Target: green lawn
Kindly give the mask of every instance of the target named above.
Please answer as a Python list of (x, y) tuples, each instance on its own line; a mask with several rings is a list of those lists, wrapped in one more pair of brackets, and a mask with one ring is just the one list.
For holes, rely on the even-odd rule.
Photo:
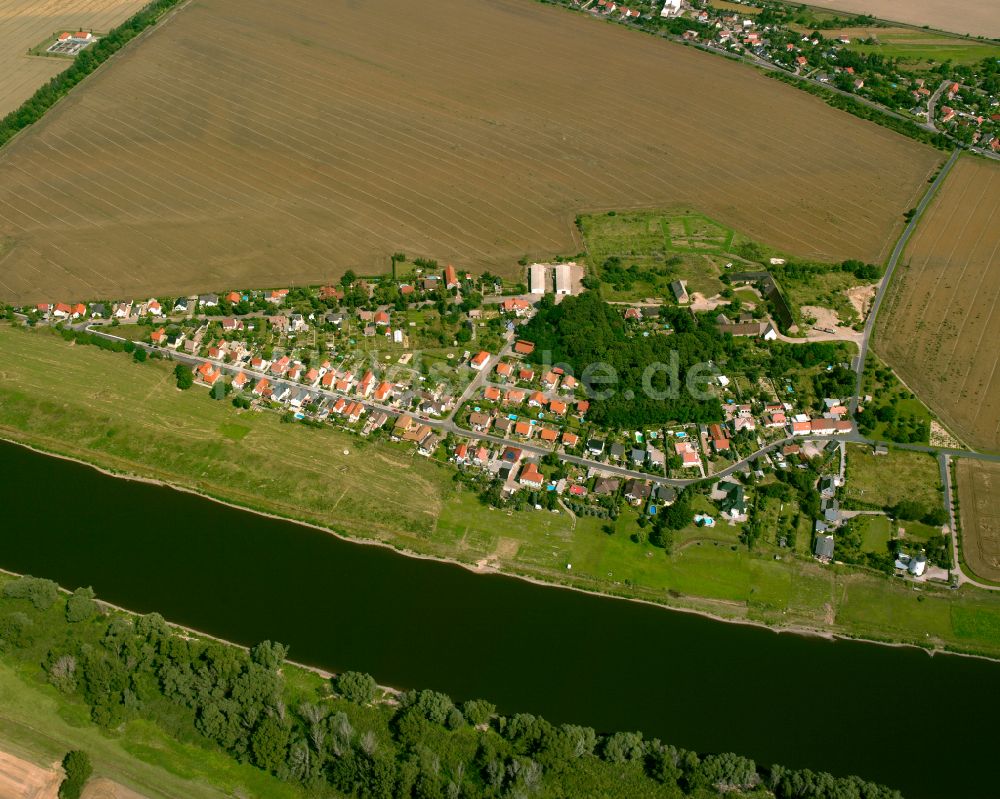
[(953, 639), (953, 633), (951, 617), (954, 600), (944, 592), (915, 591), (904, 581), (883, 577), (861, 580), (852, 576), (843, 578), (840, 588), (842, 592), (836, 615), (837, 622), (859, 635), (876, 638), (909, 640), (917, 643)]
[(941, 535), (941, 528), (928, 525), (919, 521), (907, 520), (903, 520), (898, 524), (905, 529), (905, 539), (912, 540), (927, 541), (932, 537)]
[[(602, 278), (601, 295), (609, 301), (634, 301), (649, 297), (673, 298), (669, 285), (672, 280), (686, 280), (689, 293), (698, 292), (712, 297), (726, 287), (719, 279), (735, 243), (745, 240), (733, 230), (689, 209), (676, 209), (663, 211), (624, 212), (580, 217), (580, 226), (586, 245), (588, 262)], [(602, 273), (602, 266), (611, 257), (620, 258), (620, 269), (627, 270), (634, 266), (627, 286), (606, 271)]]
[(853, 501), (862, 507), (890, 507), (903, 500), (913, 500), (919, 502), (929, 509), (941, 503), (940, 484), (940, 475), (937, 461), (933, 455), (923, 453), (891, 449), (887, 455), (875, 456), (869, 446), (851, 444), (847, 448), (847, 480), (843, 495), (845, 499)]
[(881, 515), (865, 515), (857, 518), (855, 524), (860, 528), (862, 536), (862, 546), (867, 551), (879, 553), (885, 553), (887, 544), (894, 534), (893, 526), (888, 517)]

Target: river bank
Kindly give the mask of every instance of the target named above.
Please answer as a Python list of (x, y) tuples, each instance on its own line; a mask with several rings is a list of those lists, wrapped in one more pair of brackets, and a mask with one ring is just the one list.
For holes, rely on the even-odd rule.
[[(495, 574), (520, 580), (540, 587), (564, 589), (598, 597), (643, 604), (683, 613), (688, 613), (718, 622), (749, 626), (773, 632), (819, 638), (826, 640), (860, 641), (881, 646), (921, 650), (931, 656), (942, 654), (974, 658), (1000, 663), (1000, 658), (908, 643), (854, 637), (823, 629), (792, 625), (781, 627), (751, 620), (729, 617), (708, 611), (661, 602), (563, 583), (554, 582), (505, 570), (501, 567), (470, 563), (452, 558), (434, 556), (399, 548), (387, 542), (357, 537), (319, 525), (242, 505), (180, 485), (162, 480), (105, 468), (84, 459), (38, 447), (12, 437), (9, 429), (0, 428), (0, 442), (21, 447), (38, 454), (82, 465), (108, 477), (160, 487), (187, 494), (237, 510), (280, 521), (289, 522), (333, 536), (347, 543), (381, 547), (406, 557), (436, 562), (459, 567), (476, 574)], [(213, 636), (203, 631), (171, 623), (177, 629), (236, 646), (242, 645)], [(332, 672), (310, 665), (291, 661), (297, 666), (327, 677), (333, 676)], [(133, 613), (130, 609), (107, 603), (111, 607), (122, 612)], [(387, 691), (397, 691), (403, 689), (391, 686), (380, 686)], [(0, 568), (0, 572), (11, 575), (17, 574)]]
[(955, 592), (929, 586), (917, 594), (905, 583), (841, 567), (824, 567), (807, 557), (773, 557), (767, 551), (747, 552), (732, 533), (720, 528), (678, 547), (671, 557), (629, 541), (636, 514), (626, 506), (614, 536), (605, 534), (598, 519), (533, 511), (511, 513), (489, 509), (453, 479), (454, 468), (416, 457), (404, 446), (370, 441), (330, 428), (319, 430), (281, 422), (272, 414), (236, 411), (229, 403), (211, 401), (199, 387), (183, 393), (175, 388), (167, 363), (134, 364), (118, 354), (68, 345), (52, 334), (0, 327), (0, 353), (6, 364), (0, 391), (0, 436), (47, 453), (72, 458), (109, 474), (172, 487), (271, 518), (288, 519), (351, 541), (454, 564), (466, 569), (654, 604), (726, 621), (809, 635), (840, 636), (892, 644), (912, 644), (926, 650), (955, 650), (990, 657), (1000, 656), (1000, 599), (970, 588)]
[[(486, 697), (507, 714), (527, 710), (553, 721), (585, 724), (600, 730), (636, 729), (697, 751), (743, 751), (763, 763), (779, 762), (899, 783), (894, 765), (913, 748), (894, 714), (872, 714), (872, 709), (898, 695), (953, 696), (961, 703), (993, 703), (975, 688), (995, 681), (996, 664), (976, 659), (927, 657), (909, 647), (875, 647), (855, 641), (772, 634), (749, 624), (719, 624), (692, 613), (669, 613), (645, 603), (617, 602), (578, 591), (556, 591), (496, 574), (478, 574), (433, 560), (401, 557), (384, 547), (359, 547), (313, 528), (247, 512), (148, 482), (113, 479), (89, 467), (5, 444), (0, 447), (0, 497), (8, 522), (0, 533), (0, 566), (10, 571), (47, 577), (64, 586), (92, 585), (102, 601), (140, 613), (158, 612), (180, 626), (246, 647), (264, 639), (289, 643), (291, 659), (328, 673), (354, 669), (372, 674), (381, 685), (434, 688), (459, 700)], [(989, 730), (966, 722), (941, 740), (940, 756), (952, 764), (983, 757), (994, 744)], [(947, 796), (951, 777), (942, 773), (941, 791), (903, 789), (914, 796)], [(741, 724), (718, 724), (720, 718), (744, 718)], [(817, 691), (837, 701), (817, 701)]]

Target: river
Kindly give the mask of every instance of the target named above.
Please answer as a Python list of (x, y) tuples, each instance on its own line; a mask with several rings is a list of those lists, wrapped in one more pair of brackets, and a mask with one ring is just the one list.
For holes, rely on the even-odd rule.
[(252, 514), (167, 488), (108, 477), (90, 468), (0, 442), (0, 568), (54, 579), (67, 588), (91, 584), (101, 599), (141, 612), (158, 611), (170, 620), (245, 645), (269, 638), (290, 644), (293, 659), (333, 671), (352, 669), (372, 673), (381, 684), (439, 689), (459, 700), (483, 696), (506, 712), (524, 711), (607, 730), (639, 730), (673, 744), (705, 752), (730, 750), (770, 763), (862, 776), (900, 788), (910, 798), (997, 796), (987, 774), (1000, 742), (993, 722), (1000, 718), (1000, 663), (952, 656), (930, 656), (919, 650), (797, 636), (491, 575), (478, 575), (452, 565), (404, 557), (384, 548), (351, 544), (314, 529)]

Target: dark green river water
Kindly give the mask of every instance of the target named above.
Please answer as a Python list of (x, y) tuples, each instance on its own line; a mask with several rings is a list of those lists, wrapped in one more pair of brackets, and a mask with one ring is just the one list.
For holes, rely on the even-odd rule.
[(991, 773), (1000, 752), (1000, 663), (852, 642), (831, 642), (724, 623), (644, 605), (538, 586), (506, 577), (475, 575), (458, 567), (407, 558), (381, 548), (346, 543), (321, 532), (239, 511), (177, 491), (107, 477), (94, 470), (0, 442), (0, 568), (52, 578), (67, 588), (91, 584), (102, 599), (141, 612), (159, 611), (168, 619), (244, 645), (268, 638), (290, 644), (293, 659), (332, 670), (365, 670), (387, 685), (441, 689), (457, 699), (488, 697), (504, 712), (531, 711), (555, 722), (574, 721), (603, 730), (635, 730), (701, 752), (732, 750), (766, 762), (862, 776), (901, 788), (908, 797), (997, 797), (1000, 787)]

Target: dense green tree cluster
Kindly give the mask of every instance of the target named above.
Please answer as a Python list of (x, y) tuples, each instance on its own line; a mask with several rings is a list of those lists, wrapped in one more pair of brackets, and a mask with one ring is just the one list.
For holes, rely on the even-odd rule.
[[(694, 317), (684, 309), (662, 308), (660, 320), (672, 331), (672, 335), (630, 336), (620, 312), (600, 298), (596, 292), (587, 293), (567, 298), (557, 305), (548, 294), (540, 304), (540, 310), (523, 330), (522, 336), (536, 343), (534, 359), (567, 365), (594, 397), (587, 418), (602, 427), (616, 428), (677, 422), (711, 422), (722, 417), (718, 399), (697, 399), (686, 387), (689, 370), (723, 354), (726, 348), (725, 339), (708, 319)], [(672, 373), (675, 361), (677, 365), (676, 381)]]
[(66, 776), (60, 785), (58, 793), (59, 799), (79, 799), (84, 787), (92, 772), (92, 766), (88, 755), (84, 751), (72, 750), (64, 758), (62, 764)]
[(582, 381), (592, 399), (588, 420), (604, 428), (629, 428), (670, 423), (707, 423), (721, 420), (721, 406), (716, 398), (700, 399), (687, 389), (690, 376), (696, 389), (704, 389), (705, 382), (717, 369), (745, 374), (753, 384), (762, 373), (777, 379), (792, 373), (804, 381), (804, 372), (822, 366), (813, 379), (817, 396), (845, 396), (853, 391), (853, 373), (838, 364), (849, 362), (850, 356), (842, 342), (785, 343), (774, 341), (763, 347), (751, 340), (720, 333), (713, 314), (694, 315), (686, 309), (664, 306), (655, 322), (664, 334), (638, 335), (627, 326), (619, 309), (601, 300), (597, 292), (589, 292), (554, 303), (550, 295), (544, 298), (535, 317), (521, 329), (520, 335), (536, 344), (532, 358), (539, 363), (563, 366)]
[[(491, 703), (476, 699), (457, 705), (449, 696), (430, 689), (385, 695), (369, 675), (347, 671), (330, 681), (301, 671), (290, 680), (286, 647), (269, 641), (247, 649), (175, 634), (158, 615), (135, 617), (123, 613), (99, 614), (88, 589), (66, 597), (49, 580), (4, 577), (0, 601), (0, 654), (19, 663), (41, 665), (48, 680), (71, 701), (85, 701), (94, 723), (109, 731), (136, 717), (152, 720), (180, 740), (202, 743), (300, 786), (308, 796), (483, 798), (546, 796), (711, 797), (719, 794), (792, 797), (898, 799), (899, 793), (854, 778), (838, 779), (827, 774), (758, 767), (751, 759), (727, 753), (702, 756), (629, 731), (603, 735), (586, 726), (557, 724), (527, 713), (500, 717)], [(90, 772), (84, 755), (67, 758), (67, 782), (81, 788)], [(76, 796), (69, 785), (61, 796)]]

